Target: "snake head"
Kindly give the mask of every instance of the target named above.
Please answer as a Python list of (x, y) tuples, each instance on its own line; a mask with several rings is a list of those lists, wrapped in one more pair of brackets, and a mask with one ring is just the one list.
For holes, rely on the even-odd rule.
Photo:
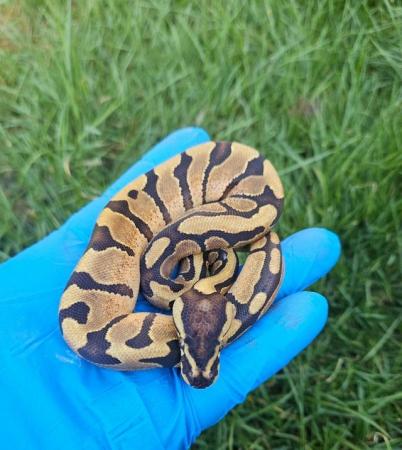
[(209, 386), (216, 380), (219, 370), (219, 360), (220, 350), (223, 344), (223, 339), (228, 330), (233, 317), (233, 308), (224, 296), (216, 292), (207, 294), (192, 289), (184, 294), (175, 301), (172, 309), (174, 321), (179, 338), (181, 355), (180, 367), (183, 378), (190, 385), (196, 388), (204, 388)]

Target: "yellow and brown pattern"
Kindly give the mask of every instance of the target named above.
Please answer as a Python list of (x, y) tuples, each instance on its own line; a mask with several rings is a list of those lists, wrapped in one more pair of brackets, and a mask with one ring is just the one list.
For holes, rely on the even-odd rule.
[[(270, 230), (281, 214), (284, 194), (280, 179), (273, 165), (252, 148), (238, 143), (209, 142), (192, 148), (157, 167), (126, 186), (108, 203), (98, 218), (89, 245), (70, 278), (61, 300), (59, 318), (63, 336), (71, 348), (82, 357), (99, 366), (122, 370), (180, 366), (184, 380), (195, 387), (207, 387), (217, 378), (220, 348), (238, 337), (266, 312), (273, 301), (281, 283), (283, 264), (278, 236)], [(140, 287), (146, 298), (155, 306), (170, 310), (173, 314), (133, 312)], [(238, 264), (235, 250), (250, 245), (250, 252), (238, 276)]]

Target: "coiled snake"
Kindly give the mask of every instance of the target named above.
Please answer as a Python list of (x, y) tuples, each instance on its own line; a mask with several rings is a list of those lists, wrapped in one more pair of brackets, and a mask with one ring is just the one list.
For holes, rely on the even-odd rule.
[[(220, 349), (241, 335), (269, 309), (281, 283), (283, 265), (278, 236), (270, 230), (280, 216), (284, 195), (280, 179), (272, 164), (252, 148), (238, 143), (209, 142), (190, 149), (155, 168), (124, 187), (104, 208), (98, 218), (88, 246), (70, 278), (62, 297), (59, 312), (60, 326), (66, 342), (78, 355), (99, 366), (122, 370), (179, 366), (184, 380), (195, 387), (202, 388), (211, 384), (218, 375)], [(141, 283), (143, 293), (150, 303), (172, 313), (133, 312)], [(235, 250), (249, 245), (249, 254), (239, 275)]]

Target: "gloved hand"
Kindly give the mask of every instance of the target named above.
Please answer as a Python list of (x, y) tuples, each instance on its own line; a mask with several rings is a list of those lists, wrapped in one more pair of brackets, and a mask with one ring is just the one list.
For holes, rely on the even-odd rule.
[(282, 368), (314, 339), (327, 321), (327, 302), (321, 295), (303, 290), (328, 272), (339, 258), (340, 246), (337, 236), (324, 229), (305, 229), (282, 242), (286, 274), (278, 299), (266, 315), (245, 334), (222, 352), (219, 380), (211, 387), (202, 391), (191, 388), (183, 382), (177, 369), (156, 369), (139, 372), (117, 372), (96, 367), (79, 358), (68, 347), (61, 336), (58, 324), (58, 304), (67, 280), (85, 248), (97, 216), (110, 198), (124, 185), (163, 161), (188, 148), (210, 139), (202, 129), (190, 128), (177, 131), (158, 144), (104, 193), (74, 215), (58, 230), (0, 266), (0, 426), (2, 447), (16, 449), (75, 449), (172, 449), (187, 448), (203, 430), (216, 423), (233, 407), (244, 400), (247, 394)]

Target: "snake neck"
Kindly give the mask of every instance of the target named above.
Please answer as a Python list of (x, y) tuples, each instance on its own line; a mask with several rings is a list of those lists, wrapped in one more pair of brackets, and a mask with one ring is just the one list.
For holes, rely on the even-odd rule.
[(196, 388), (206, 388), (216, 380), (219, 370), (219, 358), (224, 336), (228, 330), (233, 318), (233, 310), (231, 305), (225, 297), (218, 292), (204, 293), (194, 288), (184, 294), (175, 301), (172, 309), (173, 319), (179, 338), (181, 356), (180, 367), (183, 378), (190, 385)]

